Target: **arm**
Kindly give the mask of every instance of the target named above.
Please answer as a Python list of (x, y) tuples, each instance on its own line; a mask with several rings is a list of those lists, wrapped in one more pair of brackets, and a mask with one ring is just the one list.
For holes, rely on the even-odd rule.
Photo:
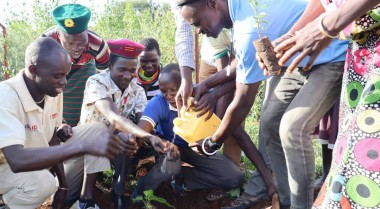
[(199, 100), (203, 94), (207, 93), (209, 89), (213, 88), (213, 87), (221, 85), (230, 81), (235, 80), (236, 76), (236, 68), (237, 62), (238, 61), (234, 60), (231, 62), (230, 71), (230, 76), (227, 76), (227, 67), (211, 76), (207, 79), (201, 83), (196, 86), (194, 90), (194, 94), (195, 102)]
[[(52, 206), (54, 208), (63, 208), (64, 204), (64, 200), (66, 199), (67, 190), (68, 186), (67, 188), (66, 178), (64, 172), (63, 162), (60, 162), (52, 167), (53, 172), (55, 173), (59, 183), (59, 185), (58, 189), (55, 194), (53, 199)], [(49, 141), (49, 146), (55, 146), (60, 145), (60, 140), (57, 135), (57, 129), (54, 133), (52, 138), (50, 142)]]
[[(115, 128), (125, 133), (131, 133), (138, 137), (149, 141), (157, 152), (164, 152), (165, 148), (161, 142), (160, 138), (151, 134), (150, 133), (145, 131), (128, 119), (120, 115), (115, 104), (111, 99), (112, 98), (105, 98), (103, 99), (97, 100), (95, 103), (96, 108), (104, 115), (111, 124), (115, 126)], [(138, 142), (139, 145), (142, 142)]]
[(210, 91), (202, 96), (200, 100), (195, 102), (195, 111), (200, 111), (196, 117), (200, 117), (208, 112), (209, 112), (208, 116), (206, 117), (206, 121), (207, 120), (212, 116), (214, 108), (220, 98), (226, 94), (235, 90), (236, 84), (237, 83), (233, 80), (225, 84), (217, 87), (214, 90)]
[(228, 136), (233, 133), (234, 130), (240, 126), (248, 114), (254, 102), (255, 97), (258, 91), (261, 82), (257, 82), (252, 84), (244, 84), (236, 83), (236, 89), (234, 98), (232, 102), (229, 106), (222, 120), (221, 124), (215, 133), (212, 137), (211, 142), (217, 142), (222, 144), (226, 138)]
[(180, 66), (181, 76), (182, 80), (181, 81), (181, 85), (177, 94), (176, 99), (177, 106), (179, 109), (183, 106), (186, 106), (186, 102), (188, 97), (192, 94), (193, 89), (192, 82), (192, 73), (195, 68), (194, 57), (194, 50), (193, 35), (191, 26), (181, 17), (180, 11), (178, 7), (174, 6), (173, 2), (172, 8), (173, 14), (175, 18), (176, 26), (175, 47), (175, 51), (178, 62)]
[(350, 23), (375, 6), (380, 3), (380, 0), (372, 1), (374, 0), (364, 0), (362, 1), (348, 1), (332, 13), (328, 13), (323, 19), (319, 18), (311, 22), (296, 33), (294, 37), (289, 38), (276, 46), (275, 50), (280, 58), (279, 63), (281, 66), (285, 63), (298, 52), (299, 53), (288, 67), (288, 72), (292, 72), (306, 56), (310, 56), (308, 63), (305, 65), (304, 70), (308, 70), (312, 65), (322, 50), (328, 46), (331, 43), (332, 39), (323, 34), (319, 28), (319, 24), (322, 24), (327, 33), (331, 35), (336, 35)]
[(135, 135), (139, 138), (144, 138), (149, 136), (150, 134), (146, 132), (142, 129), (140, 128), (131, 121), (128, 119), (120, 115), (116, 106), (112, 99), (107, 97), (108, 98), (101, 99), (96, 101), (95, 104), (96, 108), (105, 116), (110, 123), (110, 124), (115, 126), (115, 128), (123, 132), (127, 133), (131, 133)]
[[(66, 188), (67, 188), (66, 177), (65, 179), (63, 163), (61, 162), (53, 166), (53, 170), (56, 175), (58, 179), (59, 185), (59, 187)], [(51, 140), (49, 143), (49, 145), (50, 147), (60, 145), (60, 141), (57, 135), (57, 131), (55, 131)]]
[(25, 148), (21, 145), (12, 145), (5, 147), (1, 149), (11, 169), (14, 173), (32, 171), (44, 169), (54, 166), (66, 160), (75, 156), (86, 154), (98, 155), (99, 156), (104, 156), (108, 158), (112, 158), (120, 153), (121, 149), (120, 145), (118, 140), (113, 138), (111, 140), (109, 133), (105, 132), (104, 136), (101, 140), (94, 144), (91, 140), (85, 140), (74, 142), (75, 143), (69, 142), (65, 143), (62, 145), (49, 147), (39, 148)]

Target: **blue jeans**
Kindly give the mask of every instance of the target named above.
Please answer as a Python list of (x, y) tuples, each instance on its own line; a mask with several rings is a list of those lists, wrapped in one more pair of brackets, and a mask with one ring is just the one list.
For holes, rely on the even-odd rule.
[(267, 89), (261, 117), (261, 130), (266, 144), (272, 170), (277, 183), (281, 205), (291, 205), (291, 209), (308, 209), (312, 207), (313, 201), (313, 188), (315, 177), (314, 149), (310, 136), (324, 114), (329, 110), (339, 97), (341, 89), (341, 81), (343, 72), (344, 62), (337, 62), (314, 66), (310, 71), (306, 72), (296, 70), (291, 74), (285, 73), (285, 68), (280, 75), (271, 77), (267, 82)]

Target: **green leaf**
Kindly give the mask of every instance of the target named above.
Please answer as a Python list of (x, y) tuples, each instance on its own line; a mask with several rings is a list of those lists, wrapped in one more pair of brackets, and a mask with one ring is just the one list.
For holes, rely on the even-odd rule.
[(239, 197), (240, 195), (240, 188), (236, 188), (229, 190), (227, 193), (230, 197), (235, 198)]

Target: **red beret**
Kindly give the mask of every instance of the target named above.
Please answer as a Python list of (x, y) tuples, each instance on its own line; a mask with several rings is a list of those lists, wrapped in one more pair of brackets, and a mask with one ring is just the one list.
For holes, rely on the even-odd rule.
[(144, 49), (144, 46), (140, 44), (127, 39), (116, 39), (112, 40), (108, 40), (107, 42), (111, 52), (111, 54), (122, 57), (127, 58), (137, 58)]

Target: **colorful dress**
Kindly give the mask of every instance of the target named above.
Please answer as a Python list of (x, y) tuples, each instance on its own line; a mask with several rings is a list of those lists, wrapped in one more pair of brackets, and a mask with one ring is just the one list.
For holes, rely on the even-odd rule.
[(323, 187), (314, 204), (314, 208), (340, 208), (344, 209), (355, 208), (365, 209), (372, 208), (380, 208), (380, 20), (378, 12), (380, 9), (379, 5), (372, 10), (355, 21), (355, 27), (351, 35), (352, 39), (348, 49), (343, 82), (340, 107), (340, 117), (338, 138), (333, 153), (333, 158), (330, 172)]

